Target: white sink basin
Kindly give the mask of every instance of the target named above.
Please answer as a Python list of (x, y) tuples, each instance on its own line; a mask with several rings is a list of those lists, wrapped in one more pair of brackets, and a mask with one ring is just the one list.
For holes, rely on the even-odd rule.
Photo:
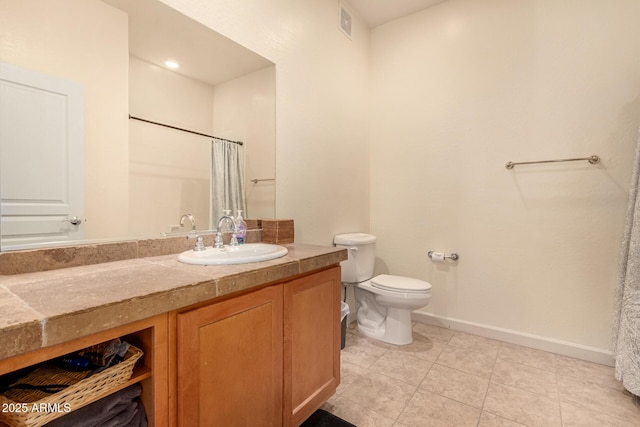
[(178, 256), (178, 260), (184, 263), (200, 265), (221, 265), (240, 264), (264, 261), (280, 258), (288, 253), (288, 249), (282, 246), (272, 244), (260, 243), (253, 243), (234, 246), (225, 246), (220, 249), (209, 247), (202, 251), (189, 250), (182, 253)]

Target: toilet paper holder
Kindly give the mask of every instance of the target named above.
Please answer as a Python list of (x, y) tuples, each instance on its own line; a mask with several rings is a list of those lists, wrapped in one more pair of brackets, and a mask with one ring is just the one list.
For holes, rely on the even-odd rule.
[[(434, 255), (436, 255), (436, 260), (445, 260), (449, 259), (453, 261), (457, 261), (459, 259), (459, 255), (456, 253), (452, 253), (449, 255), (433, 251), (429, 251), (428, 254), (429, 258), (434, 259)], [(439, 257), (441, 256), (442, 258)]]

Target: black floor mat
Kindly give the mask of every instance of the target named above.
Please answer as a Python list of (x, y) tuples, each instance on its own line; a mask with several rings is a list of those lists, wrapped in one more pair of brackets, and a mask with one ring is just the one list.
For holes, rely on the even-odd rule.
[(356, 427), (356, 426), (322, 409), (319, 409), (311, 415), (300, 427)]

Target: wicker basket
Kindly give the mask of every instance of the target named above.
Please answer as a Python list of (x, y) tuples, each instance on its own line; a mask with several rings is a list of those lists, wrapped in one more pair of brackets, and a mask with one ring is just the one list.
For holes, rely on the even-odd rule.
[(143, 352), (134, 346), (130, 346), (122, 362), (103, 371), (87, 377), (87, 372), (71, 372), (52, 365), (46, 365), (38, 368), (19, 381), (34, 385), (67, 384), (66, 388), (53, 394), (37, 390), (25, 389), (15, 389), (6, 392), (0, 396), (0, 421), (11, 427), (38, 427), (96, 400), (108, 394), (110, 390), (130, 379), (136, 361), (142, 356)]

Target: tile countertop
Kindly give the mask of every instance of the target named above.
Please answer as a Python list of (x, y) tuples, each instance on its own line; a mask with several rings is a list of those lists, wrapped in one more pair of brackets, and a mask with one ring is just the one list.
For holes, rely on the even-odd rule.
[(220, 266), (196, 266), (179, 262), (176, 254), (126, 260), (33, 273), (0, 276), (0, 359), (6, 358), (53, 345), (212, 299), (333, 265), (347, 259), (347, 250), (333, 247), (297, 244), (285, 244), (290, 252), (285, 256), (274, 260), (255, 263)]

